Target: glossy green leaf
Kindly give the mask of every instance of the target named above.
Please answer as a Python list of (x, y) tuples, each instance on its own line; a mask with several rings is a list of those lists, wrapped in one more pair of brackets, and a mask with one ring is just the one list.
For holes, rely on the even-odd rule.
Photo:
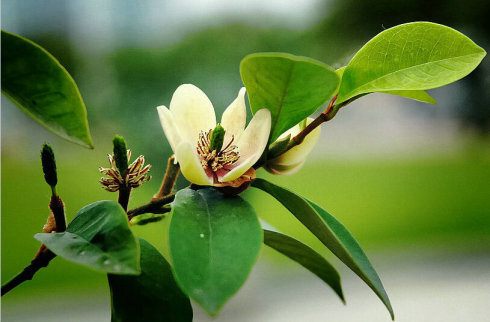
[(264, 230), (264, 244), (274, 249), (295, 261), (323, 280), (326, 284), (330, 286), (345, 304), (345, 300), (342, 291), (340, 276), (335, 268), (325, 259), (311, 248), (308, 246), (295, 239), (280, 233), (266, 230)]
[(148, 242), (141, 238), (139, 239), (141, 252), (140, 260), (141, 264), (141, 274), (137, 276), (108, 274), (108, 278), (111, 295), (112, 322), (118, 322), (149, 321), (192, 321), (193, 314), (191, 304), (189, 298), (184, 295), (176, 283), (172, 274), (171, 266), (159, 252)]
[(330, 67), (312, 59), (280, 53), (260, 53), (246, 56), (241, 62), (240, 69), (242, 80), (247, 90), (252, 112), (254, 113), (263, 108), (271, 110), (272, 124), (270, 142), (274, 142), (280, 135), (313, 113), (326, 102), (334, 94), (339, 82), (338, 77)]
[(169, 244), (175, 277), (182, 290), (190, 297), (197, 301), (211, 315), (216, 315), (222, 306), (241, 286), (245, 281), (251, 270), (257, 258), (263, 238), (262, 230), (257, 217), (252, 207), (239, 196), (227, 197), (212, 189), (203, 189), (195, 191), (190, 189), (185, 189), (178, 192), (173, 203), (169, 234)]
[(85, 106), (75, 82), (65, 69), (52, 55), (38, 45), (27, 39), (7, 32), (1, 31), (1, 38), (2, 47), (1, 56), (1, 64), (2, 92), (23, 111), (42, 126), (57, 135), (72, 142), (88, 147), (93, 148), (93, 144), (90, 136)]
[(477, 67), (486, 54), (484, 50), (467, 37), (454, 29), (438, 24), (427, 22), (414, 22), (400, 25), (383, 31), (363, 46), (350, 62), (344, 72), (339, 92), (338, 103), (342, 102), (357, 95), (365, 93), (399, 90), (424, 90), (440, 87), (458, 80), (464, 77)]
[(273, 184), (263, 179), (257, 179), (253, 180), (251, 185), (268, 193), (280, 202), (334, 254), (366, 283), (377, 295), (385, 305), (389, 311), (392, 318), (394, 319), (394, 314), (387, 294), (378, 275), (365, 254), (355, 239), (341, 223), (328, 213), (315, 204), (300, 196), (286, 189)]
[[(380, 91), (380, 93), (382, 93), (400, 96), (418, 101), (431, 104), (437, 104), (437, 101), (429, 95), (426, 91), (422, 90), (393, 90), (389, 91)], [(341, 80), (346, 67), (345, 65), (344, 67), (340, 68), (335, 71)], [(339, 87), (340, 89), (341, 82), (339, 83)], [(338, 93), (338, 88), (337, 91)], [(369, 93), (364, 93), (367, 94)]]
[(395, 95), (407, 98), (425, 103), (433, 104), (437, 104), (437, 101), (426, 92), (427, 91), (421, 90), (395, 90), (391, 91), (381, 91), (380, 93)]
[(118, 274), (139, 274), (139, 246), (137, 240), (129, 228), (126, 214), (119, 204), (113, 201), (99, 201), (86, 206), (79, 211), (63, 233), (41, 233), (33, 236), (57, 255), (65, 259), (98, 270)]

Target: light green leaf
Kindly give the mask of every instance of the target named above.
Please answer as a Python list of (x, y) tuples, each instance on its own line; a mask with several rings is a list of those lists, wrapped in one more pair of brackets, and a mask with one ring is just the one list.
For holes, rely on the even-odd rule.
[(335, 268), (325, 259), (308, 246), (295, 239), (280, 233), (266, 230), (264, 230), (264, 244), (274, 249), (295, 261), (323, 280), (326, 284), (330, 286), (341, 299), (345, 303), (340, 281), (340, 276)]
[(63, 233), (41, 233), (33, 236), (57, 255), (67, 260), (87, 266), (93, 269), (116, 274), (139, 274), (139, 244), (129, 228), (126, 214), (119, 204), (113, 201), (99, 201), (86, 206), (79, 211)]
[(48, 130), (63, 138), (86, 147), (93, 148), (92, 140), (90, 136), (85, 106), (75, 82), (65, 69), (52, 55), (38, 45), (29, 40), (14, 34), (2, 31), (1, 36), (2, 49), (1, 54), (1, 63), (2, 93), (33, 119)]
[(246, 56), (241, 62), (240, 69), (242, 80), (247, 90), (252, 112), (252, 114), (263, 108), (270, 109), (272, 117), (272, 124), (270, 142), (274, 142), (280, 135), (313, 113), (326, 102), (334, 93), (339, 81), (338, 77), (330, 67), (322, 63), (309, 58), (295, 56), (282, 53), (259, 53)]
[(379, 92), (382, 93), (400, 96), (414, 100), (426, 103), (433, 104), (437, 104), (437, 101), (426, 92), (427, 91), (421, 90), (394, 90), (392, 91), (383, 91)]
[(111, 296), (112, 322), (151, 321), (192, 321), (193, 314), (191, 304), (189, 298), (184, 295), (176, 283), (173, 277), (170, 265), (154, 246), (145, 240), (139, 238), (141, 253), (140, 259), (141, 263), (141, 274), (137, 276), (107, 274), (110, 288)]
[(365, 93), (399, 90), (424, 90), (440, 87), (458, 80), (464, 77), (477, 67), (486, 54), (484, 50), (467, 37), (454, 29), (438, 24), (427, 22), (415, 22), (400, 25), (383, 31), (363, 46), (346, 67), (340, 87), (338, 101), (339, 103), (357, 95)]
[[(388, 94), (400, 96), (418, 101), (431, 104), (437, 104), (437, 101), (429, 95), (426, 91), (422, 90), (393, 90), (389, 91), (380, 91), (378, 92)], [(340, 68), (335, 71), (341, 80), (346, 67), (345, 65), (344, 67)], [(339, 88), (341, 87), (340, 86), (342, 82), (339, 83)], [(338, 91), (340, 89), (337, 89), (337, 93)], [(370, 94), (368, 93), (363, 93), (366, 94)]]
[(190, 189), (185, 189), (178, 192), (173, 203), (169, 234), (169, 244), (175, 277), (182, 290), (190, 297), (197, 301), (211, 315), (216, 315), (224, 303), (239, 289), (246, 279), (257, 258), (263, 238), (262, 230), (257, 217), (252, 207), (239, 196), (227, 197), (212, 189), (203, 189), (195, 191)]
[(251, 185), (268, 193), (280, 202), (334, 254), (366, 283), (370, 287), (386, 306), (390, 313), (393, 320), (394, 314), (387, 294), (378, 275), (365, 254), (355, 239), (343, 225), (339, 221), (315, 204), (300, 196), (286, 189), (273, 184), (263, 179), (257, 179), (253, 180)]

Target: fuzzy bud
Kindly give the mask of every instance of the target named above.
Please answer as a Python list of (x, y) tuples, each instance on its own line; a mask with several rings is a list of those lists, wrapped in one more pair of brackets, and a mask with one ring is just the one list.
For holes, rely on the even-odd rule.
[(41, 154), (41, 158), (44, 175), (46, 182), (52, 187), (56, 186), (57, 182), (57, 178), (56, 163), (54, 153), (50, 145), (46, 143), (42, 146)]

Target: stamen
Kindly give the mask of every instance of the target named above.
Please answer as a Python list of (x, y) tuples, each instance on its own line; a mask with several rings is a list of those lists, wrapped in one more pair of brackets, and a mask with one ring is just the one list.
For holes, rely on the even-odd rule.
[(197, 152), (201, 159), (201, 164), (204, 170), (210, 170), (214, 172), (221, 170), (229, 171), (232, 170), (224, 167), (229, 167), (237, 163), (240, 157), (238, 150), (236, 152), (237, 146), (231, 144), (234, 142), (234, 135), (224, 149), (222, 147), (220, 151), (215, 150), (211, 150), (211, 136), (212, 130), (206, 132), (202, 131), (200, 132), (199, 137), (196, 148)]

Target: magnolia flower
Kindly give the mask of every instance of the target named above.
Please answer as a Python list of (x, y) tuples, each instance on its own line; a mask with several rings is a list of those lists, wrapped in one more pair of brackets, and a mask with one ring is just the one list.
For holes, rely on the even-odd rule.
[(271, 118), (269, 110), (261, 109), (255, 114), (245, 130), (246, 121), (245, 88), (240, 89), (238, 96), (228, 107), (223, 114), (220, 124), (216, 124), (215, 112), (212, 104), (206, 95), (196, 86), (189, 84), (185, 84), (178, 87), (173, 96), (168, 110), (165, 106), (157, 106), (161, 123), (165, 134), (180, 166), (182, 173), (187, 180), (198, 185), (213, 185), (218, 186), (235, 181), (245, 174), (250, 175), (250, 169), (258, 160), (262, 154), (267, 144), (271, 126)]
[[(303, 142), (295, 146), (281, 155), (273, 159), (267, 161), (265, 168), (268, 172), (275, 174), (293, 174), (300, 170), (306, 159), (306, 158), (318, 141), (320, 134), (320, 127), (317, 127), (304, 138)], [(281, 141), (289, 136), (292, 138), (301, 132), (302, 129), (301, 122), (284, 133), (276, 141)], [(308, 118), (305, 126), (313, 121), (313, 118)]]

